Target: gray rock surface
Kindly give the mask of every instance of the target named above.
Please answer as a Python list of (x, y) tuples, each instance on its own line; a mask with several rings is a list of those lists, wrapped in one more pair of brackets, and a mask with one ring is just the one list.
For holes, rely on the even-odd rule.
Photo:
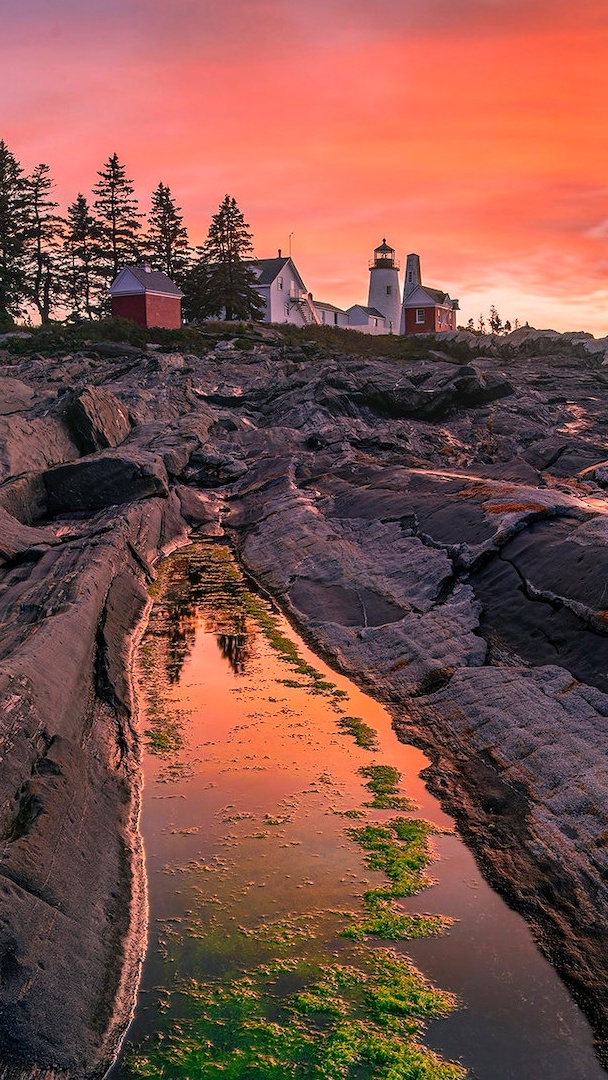
[(245, 340), (201, 335), (199, 355), (90, 344), (87, 350), (11, 359), (0, 370), (0, 722), (0, 1073), (19, 1080), (39, 1075), (85, 1080), (101, 1075), (116, 1046), (133, 997), (143, 937), (141, 850), (136, 826), (139, 797), (139, 739), (131, 697), (128, 656), (157, 560), (195, 529), (205, 536), (227, 536), (249, 570), (331, 660), (392, 704), (398, 730), (425, 747), (432, 760), (430, 781), (453, 812), (489, 877), (523, 913), (594, 1021), (604, 1061), (608, 1036), (607, 764), (608, 760), (608, 503), (604, 487), (608, 445), (604, 345), (586, 337), (522, 330), (504, 340), (457, 333), (403, 344), (402, 357), (358, 356), (256, 327)]
[(114, 394), (102, 387), (89, 386), (68, 394), (62, 404), (67, 425), (81, 452), (86, 454), (118, 445), (125, 440), (131, 429), (131, 422), (127, 411)]

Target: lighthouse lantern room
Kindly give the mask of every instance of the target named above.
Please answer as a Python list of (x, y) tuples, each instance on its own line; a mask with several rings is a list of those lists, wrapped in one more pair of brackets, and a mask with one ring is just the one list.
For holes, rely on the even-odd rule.
[(374, 257), (370, 264), (370, 281), (368, 303), (368, 308), (374, 308), (384, 316), (388, 332), (398, 334), (400, 329), (401, 309), (401, 299), (399, 279), (399, 264), (395, 257), (395, 250), (387, 244), (385, 237), (380, 245), (374, 249)]

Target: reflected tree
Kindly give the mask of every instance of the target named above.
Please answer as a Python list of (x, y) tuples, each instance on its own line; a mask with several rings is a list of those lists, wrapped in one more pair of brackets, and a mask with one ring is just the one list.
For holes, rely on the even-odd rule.
[(240, 675), (246, 672), (248, 663), (252, 656), (254, 635), (251, 631), (246, 617), (241, 615), (231, 618), (232, 625), (230, 629), (217, 634), (216, 639), (221, 654), (229, 663), (234, 673)]

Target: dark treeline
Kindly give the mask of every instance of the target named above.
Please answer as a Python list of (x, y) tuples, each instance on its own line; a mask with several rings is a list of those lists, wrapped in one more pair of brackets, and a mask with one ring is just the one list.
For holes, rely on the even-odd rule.
[(161, 181), (152, 193), (149, 214), (141, 213), (132, 182), (115, 152), (99, 171), (88, 199), (81, 191), (61, 215), (48, 165), (39, 163), (29, 176), (4, 141), (0, 141), (0, 328), (36, 312), (42, 324), (58, 317), (73, 321), (103, 318), (109, 311), (108, 287), (122, 266), (144, 262), (168, 275), (184, 291), (184, 315), (189, 321), (217, 317), (250, 319), (260, 317), (262, 304), (254, 286), (255, 277), (247, 261), (253, 257), (252, 235), (233, 197), (226, 195), (211, 223), (207, 240), (200, 248), (191, 246), (181, 210), (167, 185)]

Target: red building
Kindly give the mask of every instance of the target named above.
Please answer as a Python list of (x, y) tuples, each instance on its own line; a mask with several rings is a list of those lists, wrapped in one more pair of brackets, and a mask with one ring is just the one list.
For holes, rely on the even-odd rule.
[(110, 288), (112, 316), (126, 318), (144, 327), (160, 327), (170, 329), (178, 329), (182, 326), (181, 311), (182, 293), (166, 274), (151, 269), (149, 265), (145, 264), (141, 266), (125, 267), (120, 271)]
[(421, 283), (420, 259), (418, 255), (410, 254), (407, 258), (406, 273), (402, 308), (401, 327), (401, 334), (438, 333), (456, 329), (456, 312), (459, 308), (458, 300), (454, 300), (443, 290), (428, 287)]

